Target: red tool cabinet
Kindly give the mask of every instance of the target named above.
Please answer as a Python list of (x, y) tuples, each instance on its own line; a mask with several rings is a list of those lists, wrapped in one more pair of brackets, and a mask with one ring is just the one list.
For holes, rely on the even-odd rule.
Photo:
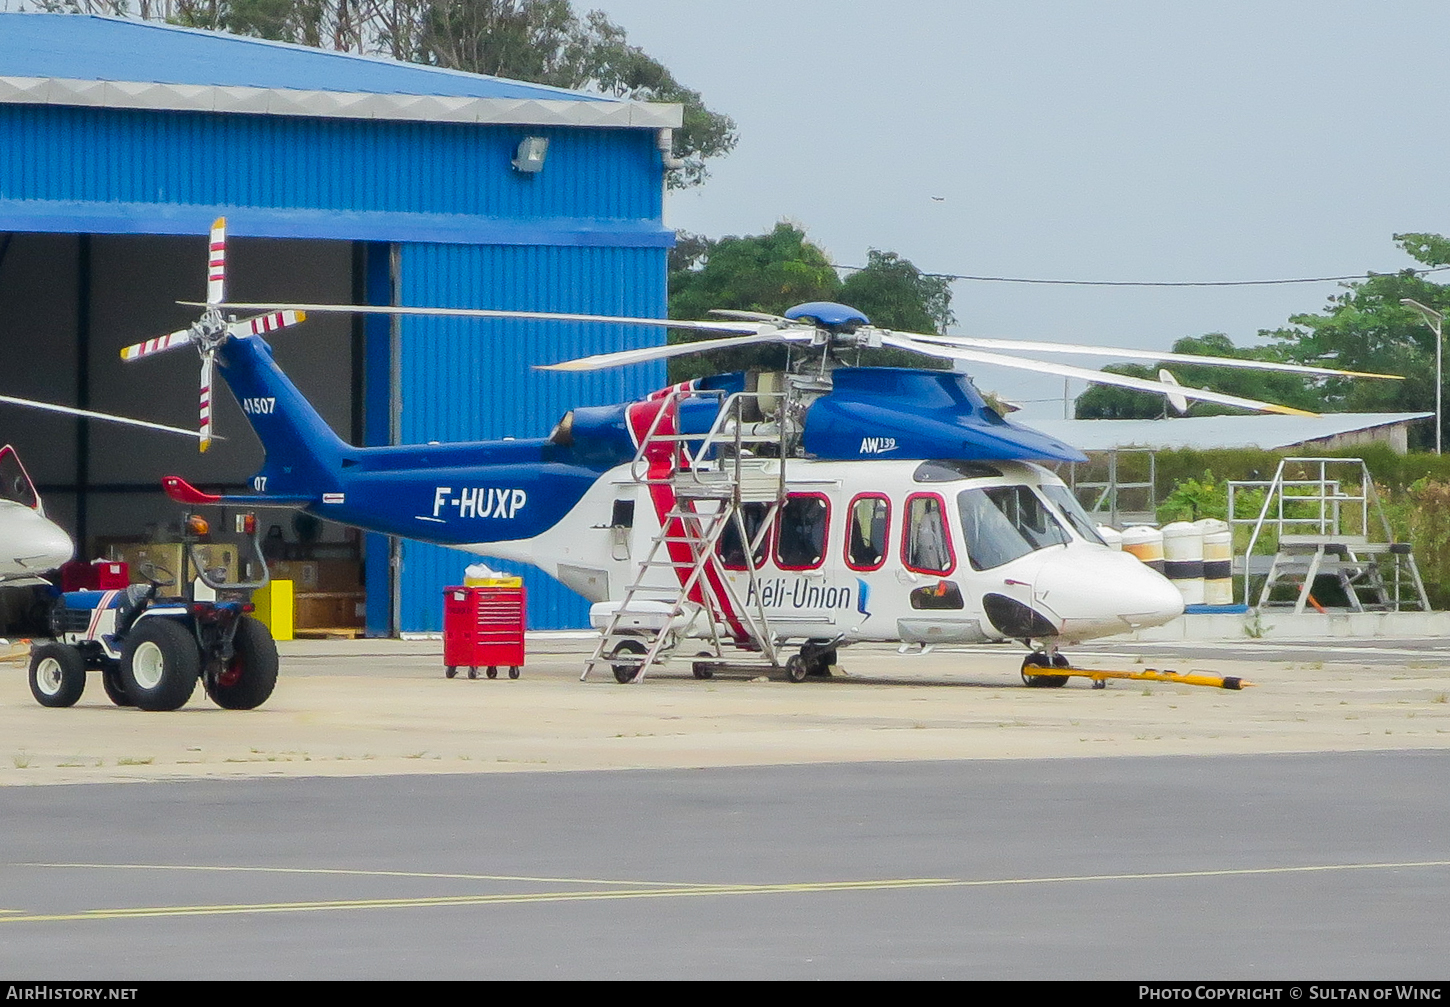
[(469, 678), (477, 678), (479, 667), (486, 668), (487, 678), (496, 678), (499, 667), (507, 667), (510, 679), (517, 679), (525, 662), (526, 592), (522, 586), (456, 586), (446, 588), (444, 594), (444, 660), (446, 677), (453, 678), (460, 667), (467, 667)]

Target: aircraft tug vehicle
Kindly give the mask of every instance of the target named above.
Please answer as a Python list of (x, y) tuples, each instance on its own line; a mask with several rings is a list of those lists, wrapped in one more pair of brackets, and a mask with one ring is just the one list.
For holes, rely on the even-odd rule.
[[(202, 429), (209, 435), (211, 382), (218, 367), (267, 452), (250, 495), (214, 496), (168, 476), (166, 492), (187, 505), (292, 506), (337, 522), (535, 565), (595, 603), (590, 617), (602, 638), (585, 671), (607, 665), (621, 682), (642, 680), (648, 667), (678, 651), (698, 649), (693, 670), (703, 678), (722, 666), (725, 648), (756, 657), (797, 681), (828, 670), (840, 647), (867, 640), (923, 645), (1018, 639), (1030, 650), (1021, 670), (1028, 685), (1060, 686), (1071, 676), (1192, 679), (1166, 672), (1096, 672), (1070, 668), (1060, 645), (1168, 622), (1182, 612), (1182, 598), (1165, 577), (1105, 545), (1067, 486), (1041, 464), (1084, 461), (1081, 451), (1012, 420), (983, 397), (963, 372), (845, 365), (852, 350), (885, 346), (962, 364), (990, 363), (1268, 411), (1302, 412), (1271, 403), (1004, 354), (998, 348), (1170, 358), (1175, 355), (1062, 344), (1029, 344), (885, 331), (848, 306), (824, 302), (799, 305), (781, 316), (735, 311), (701, 322), (471, 309), (234, 303), (225, 301), (225, 225), (214, 225), (204, 314), (190, 328), (122, 350), (127, 361), (190, 344), (202, 354)], [(327, 311), (602, 321), (702, 331), (719, 338), (605, 354), (543, 366), (548, 371), (604, 368), (733, 346), (781, 343), (802, 351), (782, 372), (728, 374), (665, 388), (640, 402), (572, 409), (547, 438), (358, 448), (340, 441), (276, 364), (260, 334)], [(1327, 375), (1347, 371), (1184, 355), (1193, 362)], [(223, 312), (253, 309), (269, 313), (239, 321)], [(779, 651), (794, 640), (800, 652), (782, 662)], [(1240, 682), (1215, 678), (1201, 683), (1236, 688)]]
[(181, 571), (171, 571), (149, 563), (140, 570), (148, 582), (121, 589), (65, 592), (57, 599), (51, 615), (53, 640), (33, 645), (29, 667), (30, 690), (41, 706), (72, 707), (83, 695), (88, 670), (99, 671), (104, 690), (113, 703), (153, 711), (175, 710), (190, 700), (199, 680), (214, 703), (226, 709), (253, 709), (268, 700), (276, 684), (279, 662), (276, 647), (268, 628), (252, 615), (251, 592), (267, 584), (254, 515), (239, 515), (237, 531), (245, 533), (252, 547), (251, 567), (262, 571), (261, 580), (227, 582), (224, 569), (206, 567), (194, 547), (209, 536), (209, 524), (198, 515), (186, 516)]

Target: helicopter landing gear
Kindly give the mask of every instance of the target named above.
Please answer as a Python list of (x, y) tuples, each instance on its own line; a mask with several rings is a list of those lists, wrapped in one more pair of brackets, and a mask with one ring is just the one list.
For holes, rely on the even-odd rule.
[(1033, 669), (1070, 667), (1070, 663), (1066, 657), (1054, 649), (1051, 653), (1044, 651), (1034, 651), (1025, 657), (1021, 667), (1021, 676), (1025, 686), (1031, 688), (1060, 688), (1068, 682), (1068, 676), (1036, 673)]

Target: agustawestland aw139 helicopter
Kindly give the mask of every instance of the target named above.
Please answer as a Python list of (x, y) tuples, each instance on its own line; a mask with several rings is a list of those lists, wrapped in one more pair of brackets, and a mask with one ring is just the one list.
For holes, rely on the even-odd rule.
[[(846, 355), (864, 347), (891, 347), (962, 364), (994, 364), (1265, 411), (1301, 412), (1266, 402), (1011, 355), (1022, 351), (1133, 356), (1295, 372), (1320, 377), (1352, 371), (1073, 345), (905, 333), (875, 327), (857, 310), (835, 303), (802, 304), (779, 316), (730, 310), (703, 322), (487, 310), (234, 303), (225, 299), (225, 229), (220, 219), (212, 231), (207, 300), (192, 327), (124, 349), (128, 361), (189, 344), (202, 356), (201, 423), (209, 435), (211, 381), (217, 365), (267, 452), (250, 495), (219, 498), (169, 476), (165, 488), (179, 502), (290, 506), (342, 523), (537, 566), (594, 602), (590, 620), (603, 631), (592, 664), (609, 665), (619, 681), (639, 681), (652, 664), (678, 651), (692, 654), (696, 676), (709, 677), (726, 645), (754, 653), (795, 680), (828, 672), (840, 647), (863, 641), (932, 644), (1019, 640), (1029, 648), (1022, 675), (1028, 685), (1059, 686), (1074, 674), (1093, 679), (1146, 675), (1074, 670), (1059, 649), (1065, 644), (1165, 623), (1183, 612), (1181, 596), (1170, 582), (1135, 558), (1107, 547), (1067, 486), (1041, 463), (1085, 461), (1081, 451), (1008, 418), (961, 371), (846, 366)], [(611, 353), (545, 365), (544, 371), (607, 368), (721, 348), (780, 342), (793, 347), (794, 363), (781, 372), (727, 374), (667, 387), (639, 402), (571, 410), (547, 438), (360, 448), (341, 442), (277, 366), (260, 334), (326, 311), (598, 321), (703, 331), (716, 339)], [(1200, 683), (1237, 688), (1238, 681), (1204, 677)], [(777, 655), (792, 641), (801, 649), (784, 662)], [(231, 311), (268, 313), (236, 321)]]

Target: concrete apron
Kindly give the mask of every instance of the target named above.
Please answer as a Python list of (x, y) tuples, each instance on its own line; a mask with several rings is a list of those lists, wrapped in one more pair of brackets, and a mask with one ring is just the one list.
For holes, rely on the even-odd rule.
[(1290, 640), (1333, 638), (1419, 638), (1450, 635), (1450, 612), (1338, 612), (1297, 614), (1283, 610), (1251, 611), (1246, 613), (1200, 614), (1185, 615), (1167, 624), (1116, 636), (1108, 639), (1150, 642), (1205, 640), (1241, 640), (1247, 638)]

